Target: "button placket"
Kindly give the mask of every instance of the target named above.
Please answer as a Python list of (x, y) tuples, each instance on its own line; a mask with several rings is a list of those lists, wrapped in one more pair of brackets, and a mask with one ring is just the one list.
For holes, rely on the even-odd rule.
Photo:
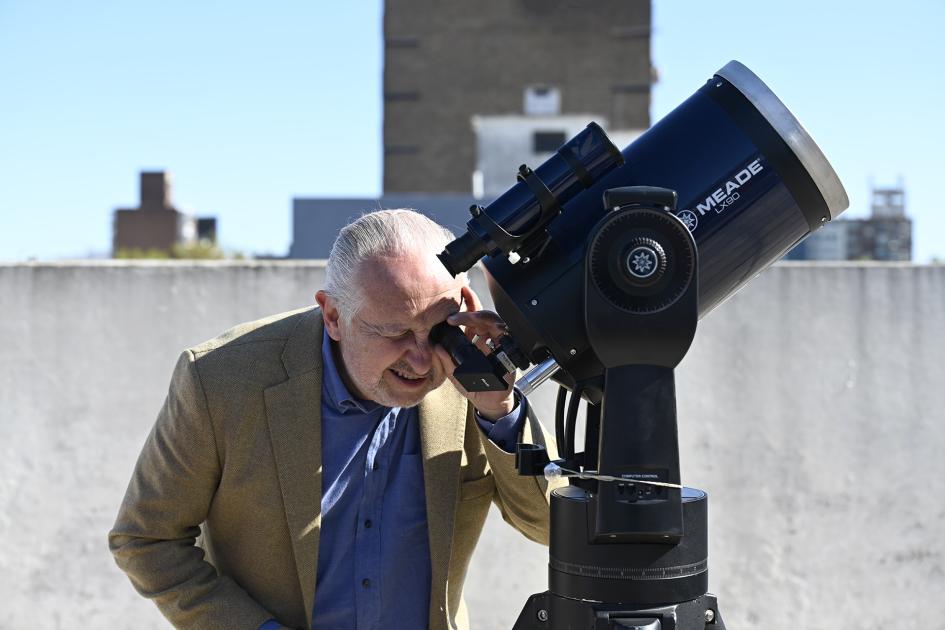
[(359, 526), (356, 532), (355, 564), (356, 598), (358, 605), (358, 625), (370, 627), (380, 618), (381, 594), (378, 571), (381, 564), (381, 528), (374, 525), (380, 523), (383, 497), (390, 476), (390, 439), (395, 432), (398, 414), (391, 409), (378, 424), (371, 438), (365, 465), (363, 492), (357, 516)]

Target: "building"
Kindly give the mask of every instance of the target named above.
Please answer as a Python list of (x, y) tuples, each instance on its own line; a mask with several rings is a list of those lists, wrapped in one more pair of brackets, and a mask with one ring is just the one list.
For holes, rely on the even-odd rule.
[[(499, 196), (515, 184), (519, 165), (526, 164), (533, 168), (547, 160), (559, 147), (582, 131), (591, 120), (607, 122), (601, 116), (583, 115), (533, 116), (525, 115), (495, 116), (472, 116), (472, 126), (475, 136), (476, 164), (472, 174), (472, 195), (477, 198), (491, 200)], [(623, 148), (642, 133), (643, 129), (618, 131), (607, 130), (607, 135), (616, 146)]]
[(857, 260), (911, 261), (912, 257), (912, 223), (905, 213), (905, 192), (902, 186), (888, 188), (874, 188), (872, 192), (871, 215), (867, 220), (853, 221), (850, 230), (850, 244), (848, 250), (848, 259)]
[(212, 217), (196, 218), (190, 217), (176, 209), (171, 200), (171, 178), (169, 173), (162, 171), (140, 172), (140, 199), (138, 208), (118, 209), (114, 213), (113, 256), (134, 252), (142, 253), (153, 251), (170, 252), (174, 245), (201, 242), (216, 243), (216, 219)]
[(790, 252), (786, 258), (794, 260), (853, 260), (908, 261), (912, 260), (912, 223), (905, 213), (905, 192), (901, 185), (896, 187), (873, 188), (870, 217), (863, 219), (839, 219), (828, 224), (814, 233)]
[(471, 195), (447, 194), (414, 194), (410, 195), (385, 195), (378, 199), (370, 198), (302, 198), (293, 200), (293, 240), (287, 257), (291, 259), (327, 259), (332, 245), (340, 230), (353, 220), (365, 213), (382, 208), (410, 208), (420, 210), (438, 223), (448, 228), (458, 235), (464, 231), (466, 222), (470, 219), (469, 209), (476, 201)]
[(378, 208), (411, 207), (424, 212), (456, 231), (463, 230), (471, 203), (486, 205), (514, 184), (519, 164), (536, 167), (592, 120), (600, 124), (617, 147), (625, 147), (649, 126), (650, 90), (654, 75), (650, 59), (651, 0), (603, 0), (581, 3), (570, 0), (492, 0), (482, 3), (434, 2), (430, 0), (387, 0), (384, 17), (385, 61), (384, 69), (383, 194), (379, 199), (328, 199), (306, 198), (293, 200), (293, 239), (288, 258), (326, 258), (338, 229), (363, 212)]
[(432, 0), (389, 0), (385, 3), (384, 128), (384, 193), (425, 192), (474, 193), (473, 174), (478, 171), (485, 178), (478, 193), (507, 188), (501, 183), (490, 186), (489, 169), (496, 140), (534, 146), (535, 151), (517, 152), (506, 168), (508, 183), (513, 182), (517, 166), (533, 153), (541, 155), (560, 146), (563, 132), (568, 138), (593, 119), (610, 133), (634, 136), (649, 126), (650, 87), (654, 77), (650, 57), (651, 11), (650, 0), (599, 0), (592, 3), (569, 0), (491, 0), (487, 2), (436, 2)]

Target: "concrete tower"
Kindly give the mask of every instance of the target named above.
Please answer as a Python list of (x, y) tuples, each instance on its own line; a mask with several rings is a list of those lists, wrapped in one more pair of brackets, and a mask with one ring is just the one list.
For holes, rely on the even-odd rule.
[[(480, 2), (438, 2), (434, 0), (386, 0), (384, 20), (385, 52), (384, 81), (384, 193), (461, 193), (491, 196), (513, 182), (516, 165), (527, 160), (538, 162), (592, 119), (600, 123), (619, 146), (649, 126), (650, 89), (653, 78), (650, 55), (650, 0), (484, 0)], [(508, 170), (507, 180), (494, 174)]]

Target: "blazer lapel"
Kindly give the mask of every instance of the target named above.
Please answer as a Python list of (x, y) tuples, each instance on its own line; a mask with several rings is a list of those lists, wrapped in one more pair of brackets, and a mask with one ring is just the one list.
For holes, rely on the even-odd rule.
[(321, 353), (323, 324), (319, 310), (313, 309), (303, 316), (287, 342), (281, 357), (289, 379), (265, 390), (266, 409), (270, 435), (278, 472), (280, 487), (307, 619), (310, 627), (314, 600), (321, 515), (322, 473), (321, 452)]
[(458, 497), (466, 412), (466, 401), (449, 382), (427, 395), (419, 405), (419, 416), (431, 565), (431, 577), (430, 624), (435, 628), (434, 619), (442, 619), (446, 609), (446, 589), (456, 508)]

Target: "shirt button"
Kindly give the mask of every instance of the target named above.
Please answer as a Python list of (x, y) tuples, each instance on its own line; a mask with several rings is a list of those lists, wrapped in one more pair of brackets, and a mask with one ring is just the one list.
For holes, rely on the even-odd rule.
[(365, 520), (364, 525), (365, 528), (371, 528), (372, 526), (372, 522), (370, 519), (366, 519), (368, 520)]
[(371, 582), (370, 579), (366, 578), (362, 580), (362, 585), (365, 589), (366, 588), (370, 587)]

